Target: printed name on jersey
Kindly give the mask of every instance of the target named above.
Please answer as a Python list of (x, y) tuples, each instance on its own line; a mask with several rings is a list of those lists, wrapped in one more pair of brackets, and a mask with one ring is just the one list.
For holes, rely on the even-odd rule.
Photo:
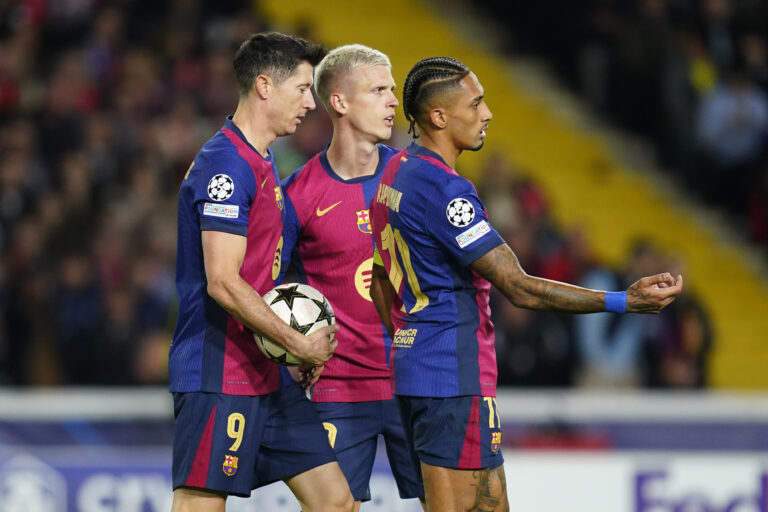
[(491, 232), (491, 228), (487, 222), (484, 220), (455, 237), (459, 247), (464, 248), (473, 243), (483, 236)]
[(209, 181), (207, 189), (208, 196), (215, 201), (222, 201), (227, 199), (232, 196), (235, 186), (233, 181), (227, 174), (217, 174)]
[(474, 220), (475, 214), (475, 210), (471, 202), (464, 198), (458, 197), (450, 201), (446, 210), (446, 216), (451, 224), (457, 227), (464, 227), (469, 225)]
[(204, 203), (203, 215), (224, 218), (238, 218), (239, 214), (239, 206), (235, 205), (223, 205), (211, 203)]

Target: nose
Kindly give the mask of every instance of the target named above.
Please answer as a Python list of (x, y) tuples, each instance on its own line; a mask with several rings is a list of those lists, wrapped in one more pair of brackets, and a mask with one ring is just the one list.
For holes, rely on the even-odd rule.
[(492, 119), (493, 115), (491, 111), (488, 106), (484, 104), (484, 110), (485, 110), (483, 118), (484, 122), (488, 122)]
[(391, 92), (391, 96), (388, 106), (395, 107), (399, 106), (399, 102), (395, 94)]
[(314, 110), (316, 107), (316, 103), (314, 97), (315, 96), (311, 93), (307, 95), (307, 100), (304, 105), (307, 110)]

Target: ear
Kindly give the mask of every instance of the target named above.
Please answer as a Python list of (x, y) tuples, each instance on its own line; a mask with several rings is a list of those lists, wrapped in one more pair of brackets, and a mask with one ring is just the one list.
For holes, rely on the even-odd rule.
[(344, 95), (340, 93), (332, 93), (329, 99), (329, 103), (333, 110), (340, 115), (346, 114), (347, 110), (347, 106)]
[(439, 107), (433, 107), (429, 112), (429, 119), (432, 125), (439, 129), (444, 129), (447, 125), (447, 114), (443, 108)]
[(273, 83), (269, 77), (265, 75), (259, 75), (255, 78), (252, 90), (262, 99), (267, 99), (271, 94)]

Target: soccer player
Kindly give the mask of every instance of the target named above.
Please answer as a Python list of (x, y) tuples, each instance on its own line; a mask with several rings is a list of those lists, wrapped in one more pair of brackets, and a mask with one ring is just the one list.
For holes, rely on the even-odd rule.
[(180, 309), (169, 356), (170, 389), (173, 393), (175, 421), (173, 451), (173, 511), (224, 511), (227, 495), (247, 496), (256, 488), (283, 479), (306, 511), (352, 511), (353, 501), (319, 418), (297, 382), (281, 378), (280, 367), (261, 353), (253, 340), (252, 331), (267, 336), (310, 365), (320, 365), (330, 358), (337, 343), (329, 338), (337, 327), (328, 326), (307, 337), (289, 328), (259, 297), (273, 287), (280, 271), (284, 201), (269, 146), (277, 137), (294, 133), (306, 113), (316, 107), (311, 92), (313, 67), (325, 55), (325, 49), (299, 38), (272, 32), (253, 35), (240, 46), (233, 61), (240, 92), (237, 110), (197, 154), (181, 186), (179, 200), (177, 272), (176, 282)]
[(423, 488), (419, 472), (410, 455), (389, 379), (388, 356), (391, 342), (372, 303), (368, 289), (373, 258), (373, 243), (367, 209), (386, 164), (398, 150), (380, 143), (390, 139), (397, 100), (393, 92), (395, 86), (388, 57), (380, 52), (362, 45), (347, 45), (332, 50), (315, 69), (315, 89), (330, 116), (334, 127), (332, 140), (328, 148), (315, 156), (283, 182), (286, 207), (284, 258), (286, 269), (290, 258), (302, 280), (321, 291), (333, 306), (339, 328), (338, 349), (322, 371), (322, 376), (314, 388), (312, 397), (351, 489), (358, 511), (361, 501), (371, 500), (369, 484), (379, 435), (383, 435), (390, 463), (402, 498), (423, 497)]
[(492, 282), (515, 306), (539, 310), (578, 313), (606, 311), (656, 313), (682, 292), (682, 276), (675, 278), (666, 273), (640, 279), (624, 292), (596, 291), (526, 275), (511, 249), (487, 221), (486, 212), (471, 182), (459, 176), (453, 168), (461, 151), (481, 149), (492, 114), (484, 100), (484, 91), (476, 76), (462, 62), (437, 56), (420, 61), (411, 69), (404, 84), (403, 109), (417, 140), (389, 161), (371, 206), (371, 221), (377, 248), (371, 292), (375, 305), (393, 338), (393, 374), (396, 396), (407, 432), (419, 460), (425, 485), (427, 510), (509, 510), (501, 448), (501, 431), (495, 397), (497, 374), (488, 293)]

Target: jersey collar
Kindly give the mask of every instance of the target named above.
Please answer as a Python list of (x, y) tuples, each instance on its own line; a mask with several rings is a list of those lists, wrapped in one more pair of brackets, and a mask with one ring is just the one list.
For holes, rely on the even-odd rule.
[(230, 130), (236, 134), (246, 145), (249, 148), (263, 159), (268, 162), (272, 162), (273, 158), (271, 150), (267, 147), (267, 156), (261, 155), (261, 153), (252, 146), (241, 131), (232, 120), (232, 115), (226, 117), (224, 125), (222, 128)]
[(377, 167), (374, 173), (370, 175), (362, 176), (356, 178), (346, 179), (341, 178), (333, 169), (327, 157), (328, 146), (319, 154), (319, 160), (325, 173), (333, 179), (346, 184), (352, 184), (364, 182), (377, 177), (382, 173), (386, 166), (385, 156), (385, 152), (384, 148), (381, 144), (377, 144), (378, 154), (378, 160)]

